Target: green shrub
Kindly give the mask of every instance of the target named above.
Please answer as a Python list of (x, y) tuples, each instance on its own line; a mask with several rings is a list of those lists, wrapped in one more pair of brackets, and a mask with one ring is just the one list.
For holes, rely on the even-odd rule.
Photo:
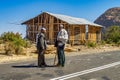
[(4, 43), (2, 42), (4, 41), (0, 39), (0, 44)]
[(19, 46), (16, 46), (15, 49), (15, 54), (20, 55), (18, 54), (23, 54), (23, 48)]
[(5, 41), (14, 41), (14, 39), (19, 38), (17, 39), (22, 39), (21, 35), (18, 33), (14, 34), (16, 33), (10, 32), (5, 32), (1, 35), (1, 39)]
[(95, 42), (91, 42), (89, 40), (86, 44), (86, 45), (88, 48), (92, 47), (96, 47), (96, 43)]
[(24, 48), (25, 47), (26, 48), (30, 48), (32, 43), (28, 40), (25, 40)]
[(111, 44), (115, 43), (112, 41), (114, 40), (109, 39), (106, 39), (106, 43)]
[(24, 48), (31, 47), (31, 45), (30, 41), (22, 39), (21, 35), (19, 33), (7, 32), (6, 34), (6, 32), (2, 34), (0, 38), (2, 39), (0, 40), (3, 40), (5, 44), (5, 54), (18, 54), (16, 55), (22, 54), (23, 50), (23, 46)]
[(117, 44), (119, 42), (120, 38), (120, 26), (112, 26), (108, 28), (107, 27), (104, 37), (105, 37), (105, 41), (109, 44), (113, 44), (113, 43)]
[(120, 39), (117, 43), (117, 46), (120, 46)]
[(105, 45), (107, 43), (103, 40), (98, 43), (101, 45)]
[(13, 43), (12, 42), (9, 42), (5, 43), (5, 54), (8, 55), (14, 54), (18, 55), (23, 53), (23, 50), (21, 46), (17, 46)]
[(15, 54), (15, 51), (14, 46), (11, 42), (7, 42), (5, 45), (5, 49), (4, 47), (5, 50), (5, 54), (8, 55)]
[(13, 45), (25, 47), (29, 47), (31, 43), (27, 40), (22, 39), (21, 35), (18, 33), (8, 32), (4, 32), (1, 36), (0, 38), (5, 42), (13, 42), (15, 44)]

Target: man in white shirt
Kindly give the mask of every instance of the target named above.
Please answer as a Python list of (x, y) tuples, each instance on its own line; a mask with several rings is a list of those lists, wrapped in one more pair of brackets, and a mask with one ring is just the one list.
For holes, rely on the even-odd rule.
[(66, 43), (68, 39), (68, 34), (66, 30), (64, 29), (63, 25), (60, 25), (59, 27), (59, 31), (57, 37), (57, 50), (58, 58), (58, 62), (57, 66), (61, 66), (64, 67), (65, 62), (65, 58), (64, 49)]

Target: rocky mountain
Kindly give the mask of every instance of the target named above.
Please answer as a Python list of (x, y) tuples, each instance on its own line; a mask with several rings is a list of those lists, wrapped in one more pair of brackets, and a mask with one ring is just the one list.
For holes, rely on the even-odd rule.
[(105, 26), (106, 28), (111, 26), (116, 25), (120, 26), (120, 7), (114, 7), (116, 8), (111, 8), (106, 11), (99, 17), (94, 21), (95, 23)]

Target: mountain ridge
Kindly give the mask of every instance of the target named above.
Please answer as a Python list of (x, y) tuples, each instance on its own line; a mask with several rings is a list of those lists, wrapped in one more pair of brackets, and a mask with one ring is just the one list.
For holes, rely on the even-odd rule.
[(120, 26), (120, 7), (113, 7), (115, 8), (111, 8), (107, 10), (94, 21), (94, 23), (96, 23), (100, 25), (107, 27), (105, 28), (112, 26), (116, 25), (114, 26)]

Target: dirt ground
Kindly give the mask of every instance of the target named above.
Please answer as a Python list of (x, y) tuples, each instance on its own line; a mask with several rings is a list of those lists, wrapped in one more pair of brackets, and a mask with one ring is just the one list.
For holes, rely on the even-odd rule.
[[(73, 46), (71, 47), (70, 45), (66, 45), (65, 48), (65, 55), (68, 56), (82, 55), (89, 54), (97, 54), (103, 52), (115, 51), (120, 50), (120, 47), (105, 45), (106, 46), (101, 46), (94, 48), (88, 48), (85, 46), (81, 45), (77, 46)], [(24, 53), (26, 54), (22, 55), (3, 55), (3, 53), (1, 52), (3, 49), (4, 48), (0, 48), (0, 64), (7, 63), (15, 62), (20, 61), (24, 61), (31, 60), (35, 59), (33, 60), (37, 59), (37, 56), (35, 44), (34, 46), (33, 44), (31, 48), (28, 48), (24, 49)], [(48, 58), (55, 57), (56, 52), (56, 48), (52, 45), (49, 45), (46, 51), (45, 57)]]

